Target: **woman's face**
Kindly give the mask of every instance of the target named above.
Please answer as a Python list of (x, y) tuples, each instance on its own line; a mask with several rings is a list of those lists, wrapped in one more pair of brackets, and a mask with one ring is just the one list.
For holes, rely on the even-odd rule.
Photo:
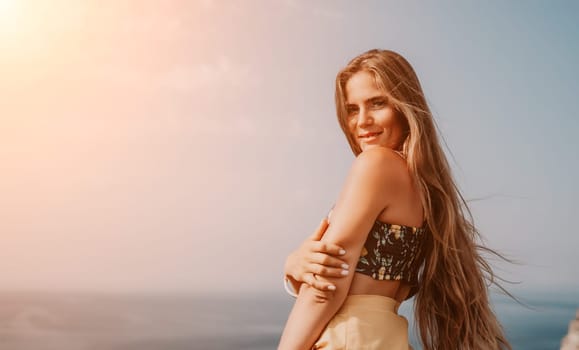
[(346, 96), (347, 125), (352, 136), (356, 141), (362, 151), (368, 148), (378, 146), (386, 147), (392, 149), (397, 150), (403, 141), (406, 133), (406, 127), (402, 116), (397, 112), (395, 108), (388, 103), (388, 99), (385, 93), (376, 84), (373, 75), (365, 71), (359, 71), (350, 77), (345, 86)]

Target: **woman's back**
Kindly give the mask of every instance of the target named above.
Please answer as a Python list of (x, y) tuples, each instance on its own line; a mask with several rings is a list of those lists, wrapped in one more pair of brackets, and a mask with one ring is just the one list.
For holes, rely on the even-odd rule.
[[(409, 173), (404, 159), (396, 152), (386, 148), (381, 147), (371, 151), (384, 153), (385, 157), (381, 157), (384, 165), (397, 170), (388, 173), (397, 178), (392, 182), (398, 185), (396, 189), (387, 191), (390, 198), (384, 198), (384, 208), (377, 218), (375, 225), (369, 234), (380, 234), (373, 229), (387, 226), (391, 230), (400, 226), (411, 234), (412, 229), (421, 228), (424, 223), (424, 216), (419, 194)], [(348, 295), (379, 295), (389, 297), (401, 302), (406, 299), (412, 287), (409, 282), (399, 279), (394, 276), (382, 276), (381, 280), (361, 272), (355, 272)], [(398, 256), (394, 259), (410, 259), (410, 256)], [(379, 260), (393, 262), (383, 255)], [(388, 255), (388, 246), (381, 248)], [(388, 277), (393, 279), (383, 279)]]

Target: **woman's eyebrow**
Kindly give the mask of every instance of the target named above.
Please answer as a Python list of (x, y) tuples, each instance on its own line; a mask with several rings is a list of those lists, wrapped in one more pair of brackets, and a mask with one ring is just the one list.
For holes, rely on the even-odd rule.
[(372, 101), (385, 99), (387, 97), (384, 95), (377, 95), (372, 97), (371, 97), (365, 100), (365, 102), (372, 102)]
[[(364, 100), (364, 104), (365, 103), (371, 102), (377, 100), (387, 99), (387, 96), (385, 95), (375, 95)], [(348, 107), (353, 107), (357, 106), (357, 104), (351, 103), (346, 103), (345, 106)]]

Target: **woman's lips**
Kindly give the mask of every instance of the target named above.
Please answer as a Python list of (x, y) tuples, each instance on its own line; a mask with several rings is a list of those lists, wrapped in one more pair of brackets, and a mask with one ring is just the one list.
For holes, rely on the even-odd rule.
[(359, 138), (364, 141), (371, 141), (376, 139), (382, 132), (368, 132), (370, 133), (366, 133), (359, 135)]

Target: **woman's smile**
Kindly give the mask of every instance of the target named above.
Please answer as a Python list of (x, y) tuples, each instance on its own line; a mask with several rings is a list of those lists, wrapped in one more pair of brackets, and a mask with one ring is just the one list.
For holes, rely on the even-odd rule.
[(378, 132), (369, 132), (360, 134), (359, 137), (362, 141), (367, 143), (372, 142), (377, 140), (379, 136), (380, 135), (384, 132), (380, 131)]
[(398, 149), (403, 140), (405, 127), (404, 120), (393, 106), (388, 103), (388, 97), (386, 93), (377, 86), (373, 75), (365, 71), (359, 71), (351, 76), (347, 82), (345, 87), (347, 100), (346, 104), (346, 108), (348, 116), (348, 127), (351, 134), (356, 140), (362, 151), (369, 146), (380, 146), (392, 149)]

